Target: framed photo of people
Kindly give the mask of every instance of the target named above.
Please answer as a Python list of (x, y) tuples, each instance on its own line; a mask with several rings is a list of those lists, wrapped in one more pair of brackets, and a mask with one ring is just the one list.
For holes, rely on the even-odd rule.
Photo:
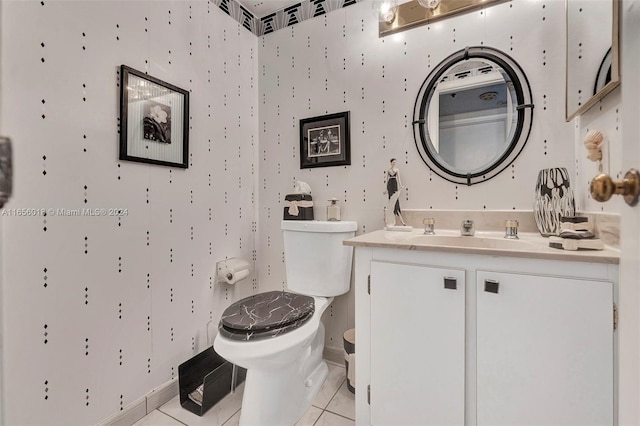
[(350, 129), (349, 125), (350, 111), (315, 117), (302, 119), (300, 121), (300, 169), (308, 168), (347, 165), (351, 165), (350, 154)]
[(189, 92), (185, 90), (124, 65), (120, 66), (120, 159), (125, 160), (184, 168), (188, 168), (189, 104)]

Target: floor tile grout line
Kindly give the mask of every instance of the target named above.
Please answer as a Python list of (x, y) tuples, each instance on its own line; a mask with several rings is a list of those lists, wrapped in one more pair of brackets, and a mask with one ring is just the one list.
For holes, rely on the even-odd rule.
[(355, 424), (355, 420), (353, 419), (351, 419), (343, 415), (327, 410), (322, 410), (322, 412), (320, 416), (316, 420), (313, 425), (313, 426), (317, 425), (316, 424), (324, 414), (326, 412), (328, 412), (335, 415), (351, 421)]
[(345, 419), (355, 422), (355, 420), (353, 419), (351, 419), (343, 415), (336, 413), (326, 410), (324, 411), (327, 411), (332, 414), (336, 415)]
[[(334, 393), (329, 400), (324, 408), (319, 407), (312, 404), (312, 406), (313, 406), (322, 410), (321, 414), (316, 420), (313, 424), (314, 425), (317, 423), (322, 416), (327, 410), (326, 408), (330, 405), (331, 402), (338, 392), (346, 379), (346, 376), (340, 383), (337, 387), (336, 391)], [(332, 412), (331, 412), (329, 413), (336, 414)]]
[(235, 415), (241, 411), (241, 408), (240, 408), (232, 414), (227, 420), (222, 423), (222, 426), (223, 426), (229, 422)]
[(329, 401), (323, 409), (324, 410), (326, 410), (329, 406), (337, 394), (344, 383), (346, 379), (347, 378), (343, 378), (343, 379), (338, 386), (336, 390), (332, 396), (329, 400)]
[(185, 423), (169, 414), (165, 412), (160, 409), (162, 407), (159, 407), (155, 409), (157, 410), (157, 411), (175, 420), (181, 424), (186, 426), (190, 426), (186, 423)]
[[(329, 402), (327, 403), (325, 408), (322, 408), (322, 410), (321, 414), (316, 420), (313, 424), (315, 426), (315, 425), (323, 415), (324, 413), (328, 411), (327, 408), (333, 400), (339, 391), (341, 387), (346, 379), (345, 377), (340, 383), (335, 392), (329, 400)], [(329, 411), (330, 413), (339, 415), (330, 411)]]
[(345, 377), (340, 383), (337, 388), (336, 390), (329, 399), (325, 406), (323, 407), (316, 405), (312, 403), (311, 406), (315, 407), (319, 409), (324, 410), (328, 407), (331, 402), (336, 395), (346, 379)]
[(327, 411), (333, 414), (346, 418), (355, 422), (355, 419), (353, 419), (343, 414), (337, 413), (337, 412), (326, 409), (322, 411)]
[(342, 414), (329, 410), (328, 408), (333, 400), (340, 390), (345, 383), (345, 382), (347, 379), (345, 378), (341, 383), (336, 392), (332, 397), (326, 407), (326, 408), (323, 409), (323, 411), (328, 411), (333, 414), (339, 415), (339, 416), (347, 418), (355, 422), (355, 419), (352, 419)]

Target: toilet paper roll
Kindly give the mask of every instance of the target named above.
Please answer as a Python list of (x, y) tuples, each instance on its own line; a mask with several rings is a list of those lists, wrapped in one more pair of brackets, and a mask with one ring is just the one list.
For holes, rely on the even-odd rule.
[(220, 281), (224, 281), (229, 284), (234, 284), (248, 277), (250, 273), (250, 265), (248, 261), (240, 258), (231, 258), (224, 261), (218, 262), (218, 276)]
[(241, 270), (234, 273), (235, 272), (227, 272), (225, 275), (225, 282), (228, 284), (233, 285), (242, 280), (248, 277), (250, 273), (248, 269), (244, 269), (246, 270)]

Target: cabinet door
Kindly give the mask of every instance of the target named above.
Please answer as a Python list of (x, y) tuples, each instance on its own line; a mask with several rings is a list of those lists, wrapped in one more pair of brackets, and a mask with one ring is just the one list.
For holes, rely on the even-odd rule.
[(612, 283), (563, 278), (477, 271), (477, 425), (536, 425), (613, 425), (613, 288)]
[(464, 425), (465, 330), (465, 271), (411, 265), (371, 262), (371, 422), (375, 425)]

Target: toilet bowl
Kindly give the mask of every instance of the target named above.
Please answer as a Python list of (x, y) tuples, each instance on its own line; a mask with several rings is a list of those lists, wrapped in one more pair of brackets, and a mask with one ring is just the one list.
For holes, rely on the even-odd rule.
[(223, 357), (242, 367), (247, 369), (243, 398), (240, 425), (284, 426), (295, 423), (308, 410), (328, 373), (328, 368), (322, 357), (324, 342), (324, 327), (320, 319), (323, 312), (331, 302), (333, 298), (314, 297), (315, 311), (309, 320), (299, 327), (275, 338), (248, 341), (234, 340), (221, 336), (217, 337), (214, 342), (214, 350)]
[(285, 250), (285, 263), (287, 275), (287, 286), (291, 291), (273, 291), (250, 296), (229, 306), (223, 314), (214, 343), (215, 351), (229, 361), (247, 369), (239, 425), (282, 426), (295, 424), (309, 408), (328, 374), (327, 364), (322, 358), (325, 336), (324, 326), (321, 321), (322, 314), (336, 296), (346, 293), (350, 287), (352, 248), (342, 245), (342, 241), (354, 235), (358, 225), (354, 222), (292, 221), (282, 221)]

